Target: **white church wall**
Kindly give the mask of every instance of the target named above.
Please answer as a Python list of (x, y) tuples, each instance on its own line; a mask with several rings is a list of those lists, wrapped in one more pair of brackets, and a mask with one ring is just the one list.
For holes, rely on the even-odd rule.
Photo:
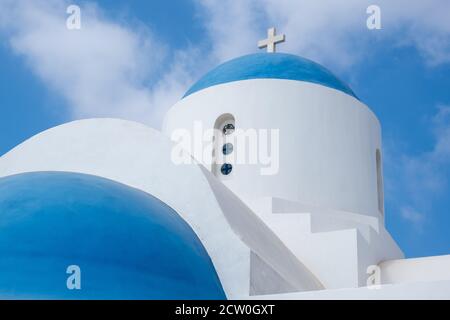
[[(418, 258), (391, 260), (380, 263), (381, 273), (381, 281), (385, 284), (393, 284), (415, 282), (423, 282), (440, 281), (445, 280), (450, 281), (450, 255), (444, 255), (442, 256), (434, 256)], [(450, 287), (448, 293), (448, 298), (450, 298)]]
[(0, 158), (0, 177), (26, 172), (39, 171), (61, 171), (76, 172), (95, 175), (114, 180), (147, 192), (160, 199), (177, 211), (190, 225), (203, 243), (213, 262), (228, 298), (248, 295), (250, 288), (250, 252), (255, 252), (297, 290), (311, 290), (323, 288), (311, 272), (303, 265), (256, 215), (208, 171), (197, 164), (185, 165), (175, 165), (171, 160), (172, 143), (168, 138), (157, 131), (134, 122), (112, 119), (89, 119), (65, 124), (45, 131), (31, 138)]
[(250, 295), (275, 294), (279, 293), (298, 292), (295, 287), (283, 278), (272, 268), (262, 259), (256, 254), (252, 252), (251, 257), (250, 290)]
[(259, 213), (265, 223), (271, 228), (308, 268), (314, 271), (326, 288), (336, 288), (366, 286), (368, 277), (367, 267), (378, 264), (385, 260), (403, 258), (403, 253), (382, 224), (378, 218), (345, 212), (328, 210), (296, 203), (277, 198), (271, 199), (264, 198), (259, 201)]
[[(323, 284), (316, 276), (316, 270), (307, 267), (302, 260), (297, 257), (286, 245), (279, 236), (280, 235), (275, 233), (256, 215), (229, 189), (204, 168), (202, 168), (221, 207), (229, 223), (242, 240), (251, 248), (254, 253), (294, 288), (298, 291), (304, 291), (322, 289), (324, 288)], [(268, 277), (265, 281), (277, 281), (276, 277)], [(267, 284), (267, 287), (273, 287), (273, 284)], [(250, 269), (250, 272), (255, 271)]]
[(112, 119), (90, 119), (72, 122), (47, 130), (27, 140), (0, 158), (0, 177), (26, 172), (41, 171), (61, 171), (76, 172), (95, 175), (117, 181), (144, 191), (160, 199), (174, 209), (188, 222), (202, 242), (213, 262), (228, 298), (232, 298), (248, 294), (249, 288), (250, 250), (233, 231), (223, 214), (209, 185), (198, 165), (189, 165), (177, 166), (172, 163), (170, 156), (172, 144), (168, 138), (155, 130), (134, 122)]
[(359, 285), (358, 278), (357, 229), (341, 230), (329, 232), (314, 233), (305, 230), (311, 218), (311, 214), (304, 214), (288, 214), (284, 215), (270, 214), (264, 214), (263, 219), (267, 224), (305, 265), (308, 269), (313, 270), (315, 274), (322, 283), (326, 289), (330, 289), (346, 287), (356, 287)]
[[(365, 238), (361, 233), (358, 233), (357, 249), (358, 259), (358, 272), (359, 286), (367, 286), (370, 281), (368, 283), (369, 278), (372, 279), (372, 278), (373, 268), (380, 264), (382, 261), (396, 259), (404, 259), (404, 254), (383, 226), (380, 226), (379, 232), (371, 228), (369, 230), (369, 237)], [(373, 275), (376, 279), (376, 282), (380, 280), (378, 273), (377, 275)]]
[(302, 292), (271, 295), (262, 295), (246, 297), (242, 297), (242, 299), (267, 300), (287, 300), (291, 299), (296, 300), (358, 300), (446, 300), (450, 299), (450, 281), (446, 280), (442, 281), (405, 283), (399, 284), (391, 284), (368, 288), (366, 287), (316, 291), (310, 292)]
[[(217, 118), (224, 113), (232, 114), (235, 120), (236, 129), (279, 129), (279, 173), (272, 175), (261, 175), (261, 165), (235, 165), (233, 177), (223, 182), (248, 203), (254, 198), (277, 197), (328, 208), (379, 217), (377, 187), (376, 150), (381, 148), (380, 126), (374, 114), (363, 104), (355, 98), (336, 90), (307, 82), (273, 79), (257, 79), (233, 82), (214, 86), (195, 93), (179, 101), (167, 114), (163, 128), (164, 132), (170, 136), (175, 130), (184, 128), (193, 133), (195, 129), (195, 121), (201, 121), (205, 129), (213, 127)], [(209, 159), (197, 159), (202, 162)]]

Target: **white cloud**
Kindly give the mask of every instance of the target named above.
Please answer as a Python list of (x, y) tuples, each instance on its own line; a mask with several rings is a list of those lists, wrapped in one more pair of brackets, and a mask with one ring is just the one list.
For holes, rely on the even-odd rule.
[(436, 114), (429, 121), (435, 141), (432, 147), (429, 151), (413, 155), (406, 154), (401, 151), (401, 146), (388, 146), (384, 159), (386, 164), (385, 168), (389, 168), (386, 177), (386, 183), (390, 200), (398, 209), (402, 217), (417, 226), (427, 221), (427, 213), (433, 210), (433, 201), (446, 195), (449, 186), (450, 162), (450, 106), (438, 106)]
[(449, 42), (450, 21), (444, 14), (450, 11), (450, 2), (443, 0), (414, 2), (403, 0), (394, 1), (381, 0), (376, 3), (382, 8), (383, 31), (369, 31), (366, 27), (366, 8), (373, 1), (353, 0), (296, 1), (292, 0), (196, 0), (200, 20), (205, 26), (208, 36), (200, 46), (207, 49), (202, 52), (192, 47), (173, 53), (170, 47), (143, 25), (129, 25), (109, 19), (95, 5), (87, 4), (82, 7), (82, 30), (66, 30), (66, 9), (69, 2), (62, 0), (0, 0), (0, 30), (16, 53), (24, 57), (30, 68), (51, 90), (66, 99), (71, 118), (78, 118), (102, 116), (127, 118), (159, 127), (164, 113), (183, 93), (202, 72), (222, 61), (247, 53), (257, 52), (256, 42), (265, 36), (266, 28), (273, 25), (280, 31), (287, 34), (287, 43), (283, 44), (281, 50), (306, 56), (342, 72), (354, 70), (372, 50), (371, 43), (388, 38), (396, 44), (416, 46), (430, 65), (450, 62)]
[[(54, 92), (66, 100), (70, 118), (105, 117), (116, 117), (140, 121), (159, 128), (166, 109), (176, 102), (199, 74), (220, 62), (244, 54), (257, 52), (256, 41), (265, 37), (267, 27), (276, 26), (279, 32), (287, 33), (287, 42), (281, 46), (281, 51), (303, 55), (340, 71), (352, 71), (372, 52), (374, 43), (389, 41), (388, 45), (415, 46), (430, 66), (450, 63), (450, 2), (446, 0), (420, 1), (315, 0), (195, 0), (208, 36), (200, 46), (207, 49), (202, 52), (192, 47), (173, 53), (170, 47), (143, 25), (127, 25), (107, 18), (95, 5), (87, 4), (82, 7), (82, 29), (71, 31), (66, 28), (66, 9), (69, 3), (64, 0), (0, 0), (0, 32), (15, 52), (24, 58), (32, 71)], [(450, 167), (450, 107), (442, 106), (432, 120), (436, 142), (431, 151), (414, 156), (385, 152), (385, 160), (396, 174), (386, 185), (388, 195), (399, 193), (392, 189), (402, 189), (409, 203), (396, 203), (403, 218), (415, 224), (426, 222), (430, 199), (448, 186), (447, 175), (441, 174)], [(383, 31), (369, 31), (366, 27), (366, 9), (371, 3), (381, 6)]]
[(417, 231), (422, 232), (424, 228), (424, 224), (426, 215), (422, 213), (417, 211), (410, 207), (405, 207), (401, 208), (401, 216), (406, 220), (412, 223), (416, 229)]
[[(184, 66), (190, 60), (185, 57), (170, 62), (167, 48), (146, 27), (121, 25), (104, 17), (99, 9), (91, 4), (82, 7), (81, 30), (67, 30), (66, 25), (68, 2), (58, 0), (44, 1), (17, 1), (1, 0), (0, 7), (2, 24), (0, 26), (9, 39), (9, 43), (14, 51), (25, 59), (30, 68), (54, 92), (61, 95), (67, 100), (72, 118), (99, 117), (117, 117), (135, 120), (159, 126), (162, 116), (161, 110), (167, 108), (179, 99), (191, 79)], [(181, 54), (174, 55), (181, 58)]]
[(413, 156), (403, 156), (403, 166), (406, 176), (409, 180), (408, 186), (410, 193), (418, 199), (422, 198), (425, 192), (435, 194), (446, 189), (448, 183), (446, 173), (446, 169), (450, 164), (450, 107), (444, 106), (439, 106), (437, 112), (430, 122), (435, 139), (435, 143), (432, 149), (428, 152)]
[[(450, 62), (450, 22), (448, 15), (450, 4), (447, 0), (417, 1), (399, 0), (395, 1), (381, 0), (376, 1), (360, 0), (325, 0), (321, 1), (313, 0), (244, 0), (240, 1), (228, 0), (200, 0), (207, 13), (205, 17), (209, 20), (208, 25), (213, 41), (214, 54), (221, 60), (227, 59), (240, 54), (254, 52), (256, 40), (264, 36), (265, 29), (270, 26), (276, 26), (279, 31), (287, 34), (287, 43), (282, 45), (283, 51), (297, 53), (342, 70), (360, 62), (372, 51), (374, 43), (383, 40), (391, 41), (397, 45), (411, 45), (417, 48), (429, 64), (434, 65)], [(369, 31), (366, 26), (367, 7), (373, 3), (381, 7), (382, 31)]]
[(241, 55), (254, 52), (258, 41), (261, 35), (261, 24), (264, 19), (264, 13), (261, 7), (257, 2), (244, 0), (240, 1), (226, 0), (222, 1), (212, 0), (198, 0), (201, 13), (205, 20), (205, 27), (211, 41), (212, 50), (209, 54), (212, 60), (221, 62)]
[[(381, 0), (377, 1), (355, 0), (305, 0), (301, 1), (285, 0), (244, 0), (240, 1), (228, 0), (200, 0), (206, 13), (208, 30), (212, 39), (212, 55), (216, 60), (221, 61), (256, 51), (256, 40), (265, 37), (266, 27), (276, 26), (279, 32), (287, 34), (287, 41), (280, 46), (280, 51), (298, 54), (322, 63), (340, 72), (353, 73), (369, 55), (379, 52), (373, 50), (375, 45), (383, 42), (383, 46), (412, 46), (422, 55), (425, 63), (434, 66), (450, 62), (450, 20), (448, 16), (450, 9), (450, 2), (445, 0), (419, 1), (399, 0), (395, 1)], [(442, 196), (443, 191), (448, 190), (448, 174), (443, 173), (450, 167), (450, 112), (448, 107), (440, 107), (430, 124), (434, 127), (435, 141), (432, 151), (412, 156), (400, 152), (401, 148), (393, 148), (392, 152), (385, 152), (385, 161), (394, 175), (388, 177), (386, 193), (390, 201), (394, 203), (401, 216), (419, 231), (427, 220), (427, 214), (432, 208), (432, 198)], [(371, 31), (366, 28), (367, 8), (371, 3), (381, 7), (382, 31)]]

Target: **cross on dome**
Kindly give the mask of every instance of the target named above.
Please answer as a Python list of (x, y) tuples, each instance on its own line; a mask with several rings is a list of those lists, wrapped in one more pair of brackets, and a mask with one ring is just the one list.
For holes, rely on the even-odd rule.
[(277, 35), (276, 34), (276, 29), (273, 27), (268, 29), (267, 33), (268, 35), (267, 39), (262, 40), (258, 41), (258, 48), (262, 49), (267, 47), (267, 51), (268, 53), (272, 53), (276, 52), (276, 44), (286, 41), (284, 40), (286, 39), (285, 34)]

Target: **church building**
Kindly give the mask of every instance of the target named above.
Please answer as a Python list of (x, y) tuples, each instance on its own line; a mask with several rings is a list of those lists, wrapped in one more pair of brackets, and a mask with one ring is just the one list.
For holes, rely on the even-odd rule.
[(381, 124), (374, 113), (349, 86), (321, 65), (299, 56), (276, 52), (276, 45), (286, 39), (270, 28), (266, 39), (257, 44), (268, 51), (238, 57), (211, 70), (189, 88), (181, 99), (167, 112), (161, 131), (128, 120), (99, 118), (69, 122), (37, 134), (0, 157), (0, 298), (13, 299), (384, 299), (450, 299), (450, 255), (407, 259), (385, 226), (384, 200)]

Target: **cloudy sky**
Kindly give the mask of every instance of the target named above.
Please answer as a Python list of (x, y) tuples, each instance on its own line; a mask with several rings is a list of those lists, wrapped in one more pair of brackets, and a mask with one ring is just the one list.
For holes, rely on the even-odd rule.
[[(0, 0), (0, 155), (31, 136), (50, 127), (75, 119), (94, 117), (118, 117), (139, 121), (159, 129), (165, 111), (182, 96), (192, 82), (219, 63), (240, 55), (257, 52), (256, 41), (265, 37), (267, 27), (274, 26), (287, 35), (287, 42), (279, 47), (280, 51), (301, 55), (321, 63), (350, 85), (355, 92), (379, 117), (383, 130), (386, 207), (387, 226), (408, 257), (450, 253), (450, 18), (450, 2), (446, 0), (381, 0), (377, 1), (353, 0), (208, 0), (128, 1)], [(382, 30), (370, 30), (366, 27), (367, 7), (375, 3), (381, 8)], [(81, 30), (66, 29), (67, 8), (71, 3), (81, 6)]]

